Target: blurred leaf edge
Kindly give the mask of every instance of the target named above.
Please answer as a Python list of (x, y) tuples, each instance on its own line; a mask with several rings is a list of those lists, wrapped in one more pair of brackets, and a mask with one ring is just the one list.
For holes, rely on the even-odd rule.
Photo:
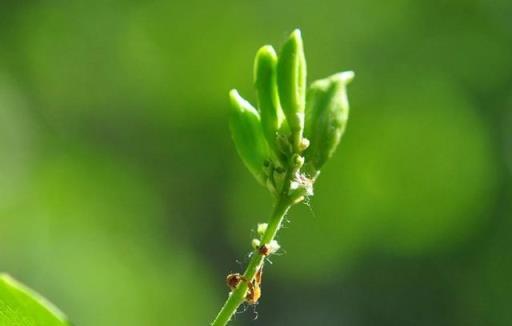
[[(71, 326), (65, 314), (52, 303), (40, 294), (20, 282), (6, 273), (0, 273), (0, 317), (0, 325), (4, 325), (2, 321), (5, 317), (8, 321), (11, 317), (18, 318), (17, 314), (21, 314), (24, 320), (31, 320), (36, 322), (35, 325), (49, 325), (45, 322), (52, 321), (51, 325), (56, 325)], [(32, 323), (27, 323), (27, 325), (32, 325)], [(22, 322), (18, 325), (24, 325)]]

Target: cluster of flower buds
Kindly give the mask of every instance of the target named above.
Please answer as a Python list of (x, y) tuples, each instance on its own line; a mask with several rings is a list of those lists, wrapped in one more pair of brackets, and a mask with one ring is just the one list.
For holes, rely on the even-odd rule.
[(339, 73), (327, 78), (313, 82), (309, 88), (306, 87), (306, 63), (300, 30), (295, 30), (284, 44), (278, 56), (272, 46), (268, 45), (262, 47), (256, 54), (254, 69), (254, 82), (258, 97), (258, 110), (242, 98), (235, 89), (230, 92), (232, 108), (230, 116), (230, 127), (233, 140), (240, 156), (247, 167), (260, 183), (266, 187), (276, 196), (286, 195), (298, 202), (305, 197), (313, 195), (313, 184), (323, 165), (333, 154), (345, 129), (349, 109), (345, 86), (352, 80), (354, 73), (350, 71)]

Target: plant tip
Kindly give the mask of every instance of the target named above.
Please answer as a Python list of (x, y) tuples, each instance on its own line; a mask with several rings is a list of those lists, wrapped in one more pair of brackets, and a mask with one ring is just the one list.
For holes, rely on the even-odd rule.
[(300, 39), (302, 38), (301, 34), (301, 30), (298, 28), (296, 28), (296, 30), (295, 28), (291, 34), (291, 37)]
[(257, 226), (257, 233), (261, 236), (263, 236), (267, 229), (268, 225), (267, 223), (259, 223)]
[(272, 45), (264, 45), (258, 50), (257, 55), (264, 55), (262, 54), (273, 56), (277, 56), (277, 54), (275, 50)]
[(346, 72), (341, 72), (333, 76), (334, 78), (339, 80), (343, 82), (346, 85), (350, 83), (353, 79), (355, 77), (355, 73), (352, 71), (344, 71)]
[(240, 97), (240, 96), (237, 90), (236, 89), (232, 89), (229, 91), (229, 95), (231, 99), (236, 99)]
[(259, 239), (252, 239), (251, 246), (252, 244), (253, 249), (257, 250), (260, 246), (260, 244), (261, 244)]

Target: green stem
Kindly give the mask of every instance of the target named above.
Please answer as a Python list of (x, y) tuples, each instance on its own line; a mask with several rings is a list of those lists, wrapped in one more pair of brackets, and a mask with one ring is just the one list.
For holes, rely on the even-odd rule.
[[(227, 324), (240, 305), (245, 301), (245, 297), (248, 289), (246, 282), (241, 282), (236, 289), (231, 292), (227, 300), (211, 325), (214, 326), (223, 326)], [(267, 244), (274, 239), (289, 208), (293, 205), (293, 201), (284, 193), (278, 198), (268, 224), (267, 229), (262, 238), (261, 244)], [(258, 250), (255, 250), (243, 276), (248, 280), (252, 280), (254, 278), (256, 273), (264, 261), (264, 256), (260, 254)]]

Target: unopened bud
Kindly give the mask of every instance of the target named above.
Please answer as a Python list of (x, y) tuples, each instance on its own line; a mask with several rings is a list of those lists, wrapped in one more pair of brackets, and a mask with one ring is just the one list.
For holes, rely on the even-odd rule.
[(254, 249), (256, 250), (260, 248), (260, 240), (258, 239), (253, 239), (251, 244), (253, 248)]
[(302, 138), (300, 145), (300, 148), (299, 148), (301, 152), (305, 150), (309, 147), (310, 143), (310, 141), (306, 138)]
[(294, 150), (298, 150), (304, 126), (304, 116), (306, 92), (306, 64), (301, 33), (297, 28), (290, 36), (281, 49), (278, 60), (277, 69), (277, 80), (279, 95), (283, 110), (292, 134)]
[(263, 236), (267, 229), (268, 225), (267, 223), (259, 223), (257, 226), (257, 233), (261, 236)]
[(265, 184), (266, 176), (265, 178), (264, 164), (267, 162), (270, 155), (269, 149), (264, 137), (260, 122), (260, 116), (256, 109), (247, 101), (242, 98), (235, 89), (230, 92), (231, 107), (230, 116), (230, 123), (231, 135), (235, 144), (238, 153), (247, 167), (260, 183)]
[(276, 136), (284, 119), (284, 115), (281, 108), (278, 94), (276, 74), (277, 59), (277, 55), (274, 49), (269, 44), (260, 48), (256, 55), (254, 69), (254, 80), (255, 86), (258, 92), (258, 106), (260, 111), (262, 128), (268, 144), (273, 151), (277, 154), (279, 153), (278, 149)]
[(300, 169), (304, 163), (304, 157), (303, 157), (298, 154), (294, 154), (292, 157), (292, 163), (295, 169)]
[(352, 80), (354, 73), (350, 71), (339, 73), (325, 79), (315, 81), (310, 87), (308, 91), (308, 97), (306, 111), (306, 121), (304, 134), (310, 141), (310, 146), (304, 153), (308, 167), (308, 173), (314, 175), (333, 154), (344, 132), (349, 112), (349, 107), (346, 92), (346, 85)]

